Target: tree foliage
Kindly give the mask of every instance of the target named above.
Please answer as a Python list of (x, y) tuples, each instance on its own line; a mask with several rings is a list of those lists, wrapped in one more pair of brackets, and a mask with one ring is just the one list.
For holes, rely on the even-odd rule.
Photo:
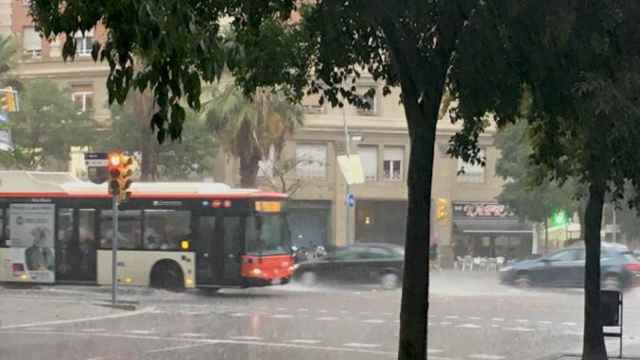
[(240, 169), (241, 183), (243, 187), (255, 187), (259, 168), (259, 161), (265, 160), (271, 151), (275, 159), (280, 159), (281, 153), (286, 141), (303, 123), (303, 113), (301, 107), (290, 102), (285, 96), (278, 92), (263, 88), (258, 90), (253, 99), (247, 97), (238, 86), (231, 84), (221, 89), (216, 87), (212, 87), (212, 99), (207, 102), (204, 116), (209, 127), (213, 132), (225, 151), (240, 160)]
[(542, 171), (530, 161), (533, 152), (528, 135), (526, 122), (521, 121), (513, 125), (509, 125), (498, 133), (495, 140), (497, 148), (501, 151), (501, 156), (496, 165), (496, 174), (502, 177), (505, 181), (502, 191), (498, 198), (500, 202), (508, 205), (522, 218), (535, 222), (544, 222), (556, 212), (561, 211), (571, 214), (578, 209), (577, 192), (576, 186), (572, 180), (564, 182), (562, 185), (545, 177)]
[(145, 161), (145, 157), (150, 158), (148, 179), (163, 180), (184, 180), (206, 176), (213, 170), (213, 160), (217, 151), (217, 145), (207, 126), (198, 114), (188, 110), (186, 115), (187, 121), (184, 125), (181, 140), (169, 141), (159, 145), (151, 137), (153, 133), (148, 124), (148, 119), (138, 118), (131, 103), (122, 106), (118, 105), (112, 106), (111, 128), (97, 143), (98, 148), (105, 151), (116, 149), (140, 154), (140, 164)]
[[(606, 355), (600, 313), (600, 231), (603, 206), (607, 192), (616, 200), (622, 199), (628, 183), (636, 189), (640, 184), (640, 154), (637, 150), (640, 140), (637, 124), (640, 100), (636, 95), (640, 89), (640, 36), (637, 19), (640, 14), (640, 3), (627, 1), (579, 0), (546, 3), (543, 7), (537, 1), (523, 0), (511, 2), (486, 2), (479, 10), (492, 16), (496, 25), (476, 37), (470, 36), (462, 39), (459, 53), (476, 54), (474, 61), (468, 56), (460, 56), (457, 61), (469, 70), (493, 74), (488, 82), (481, 83), (452, 71), (452, 87), (461, 100), (456, 113), (465, 119), (463, 134), (471, 135), (453, 138), (454, 151), (468, 154), (478, 150), (472, 140), (485, 128), (479, 116), (488, 111), (495, 113), (498, 123), (502, 125), (520, 115), (526, 118), (531, 129), (532, 160), (551, 179), (559, 181), (574, 178), (589, 190), (585, 216), (584, 238), (587, 247), (585, 297), (584, 359), (605, 359)], [(525, 92), (531, 96), (530, 110), (525, 114), (519, 114), (519, 102)], [(636, 197), (630, 203), (636, 205), (640, 202)]]
[(29, 81), (20, 95), (20, 112), (10, 113), (7, 127), (10, 131), (15, 149), (0, 153), (0, 161), (5, 168), (32, 170), (58, 170), (67, 171), (72, 147), (77, 146), (81, 147), (90, 145), (94, 142), (96, 124), (89, 113), (79, 111), (68, 92), (52, 82), (44, 80)]

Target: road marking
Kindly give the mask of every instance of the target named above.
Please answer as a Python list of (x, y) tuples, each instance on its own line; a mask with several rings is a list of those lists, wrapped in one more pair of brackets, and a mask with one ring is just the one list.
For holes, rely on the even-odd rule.
[(548, 325), (552, 324), (552, 321), (538, 321), (538, 323), (544, 325)]
[(441, 353), (444, 351), (441, 349), (432, 349), (428, 348), (427, 351), (428, 354), (436, 354)]
[(317, 312), (321, 313), (328, 313), (328, 310), (324, 309), (322, 309)]
[(179, 313), (181, 314), (188, 315), (190, 316), (199, 315), (206, 315), (210, 313), (207, 311), (183, 311)]
[(231, 314), (230, 315), (230, 316), (235, 317), (245, 317), (249, 315), (246, 313), (233, 313)]
[(509, 331), (527, 332), (529, 332), (534, 331), (534, 330), (530, 328), (520, 327), (515, 327), (511, 328), (504, 328), (504, 330)]
[(378, 344), (359, 343), (354, 342), (352, 343), (347, 343), (342, 346), (346, 346), (349, 347), (366, 348), (376, 348), (382, 346)]
[(453, 322), (443, 321), (445, 322), (440, 322), (440, 325), (445, 326), (451, 325), (452, 323)]
[(317, 344), (321, 342), (320, 340), (302, 339), (294, 339), (288, 341), (292, 343), (303, 344), (311, 344), (309, 345)]
[(338, 320), (338, 318), (337, 317), (333, 317), (329, 316), (330, 317), (319, 317), (314, 320), (323, 321), (331, 321)]
[(375, 323), (376, 324), (385, 323), (385, 321), (380, 319), (367, 319), (369, 320), (364, 320), (363, 323), (373, 323), (371, 324)]
[(36, 327), (32, 328), (28, 328), (25, 330), (32, 331), (53, 331), (54, 329), (55, 328), (47, 327)]
[(492, 324), (491, 327), (494, 328), (498, 328), (501, 326), (494, 324)]
[[(370, 354), (375, 355), (396, 356), (398, 352), (362, 348), (348, 347), (322, 346), (302, 344), (284, 343), (276, 343), (253, 341), (246, 341), (227, 339), (181, 339), (187, 341), (197, 344), (228, 344), (249, 345), (267, 347), (275, 347), (297, 349), (313, 350), (333, 352), (353, 352)], [(167, 341), (176, 341), (175, 337), (148, 336), (140, 335), (129, 335), (118, 333), (114, 334), (108, 333), (102, 333), (92, 334), (73, 332), (32, 332), (21, 330), (15, 331), (1, 331), (5, 334), (22, 334), (27, 335), (32, 334), (56, 336), (66, 336), (87, 337), (89, 336), (111, 338), (122, 338), (129, 339)], [(449, 358), (433, 356), (431, 359), (436, 360), (449, 360)]]
[(287, 314), (275, 314), (270, 317), (274, 318), (279, 319), (284, 319), (293, 318), (293, 315)]
[(129, 330), (124, 332), (134, 334), (140, 334), (142, 335), (153, 334), (157, 332), (153, 330)]
[(481, 326), (469, 323), (465, 324), (464, 324), (456, 326), (458, 328), (465, 328), (476, 329), (481, 328)]
[(192, 338), (201, 337), (205, 337), (208, 335), (204, 333), (183, 333), (178, 335), (178, 336), (183, 337), (194, 337)]
[(576, 336), (581, 336), (583, 335), (582, 332), (574, 331), (565, 331), (564, 330), (563, 335)]
[(366, 311), (365, 312), (361, 312), (358, 314), (363, 315), (367, 315), (372, 314), (370, 312)]
[(155, 309), (148, 307), (140, 310), (122, 313), (91, 317), (81, 318), (66, 320), (47, 321), (23, 324), (9, 325), (0, 327), (0, 330), (15, 329), (23, 328), (40, 327), (50, 325), (58, 325), (92, 321), (98, 321), (108, 319), (112, 319), (130, 317), (149, 313)]
[(279, 307), (275, 309), (278, 311), (287, 311), (288, 309), (283, 307)]
[(383, 314), (382, 312), (382, 315), (387, 316), (393, 316), (393, 313), (388, 312), (384, 312)]
[(570, 326), (575, 326), (578, 325), (574, 322), (562, 322), (561, 325)]
[(481, 320), (481, 317), (474, 316), (470, 316), (469, 318), (468, 316), (468, 319), (473, 320)]
[(349, 314), (350, 312), (346, 310), (341, 310), (340, 313), (343, 314)]
[(300, 312), (307, 312), (310, 310), (306, 308), (298, 308), (297, 311)]
[(447, 319), (457, 319), (460, 317), (456, 315), (448, 315), (444, 317)]
[(497, 321), (501, 322), (504, 321), (504, 318), (494, 318), (490, 319), (493, 321)]
[(92, 333), (95, 332), (103, 332), (107, 330), (103, 328), (88, 328), (86, 329), (82, 329), (81, 331)]
[(163, 352), (173, 351), (192, 348), (205, 346), (211, 344), (207, 344), (206, 343), (202, 344), (192, 344), (182, 345), (170, 347), (163, 348), (146, 351), (145, 354), (149, 354)]
[(89, 358), (86, 360), (101, 360), (105, 359), (105, 357), (100, 356), (96, 357)]
[(527, 323), (530, 321), (527, 319), (517, 319), (516, 322), (523, 323)]
[(496, 355), (480, 354), (475, 354), (467, 356), (470, 357), (468, 358), (487, 360), (500, 360), (505, 359), (505, 356)]
[(232, 336), (229, 338), (236, 340), (242, 340), (253, 341), (257, 341), (262, 339), (261, 337), (251, 336)]

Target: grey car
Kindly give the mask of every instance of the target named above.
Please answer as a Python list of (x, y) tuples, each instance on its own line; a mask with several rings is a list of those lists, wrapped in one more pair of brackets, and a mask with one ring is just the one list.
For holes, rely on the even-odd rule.
[(325, 257), (299, 263), (296, 268), (294, 279), (308, 286), (321, 282), (368, 283), (379, 284), (386, 289), (390, 289), (398, 287), (402, 280), (402, 272), (404, 260), (404, 249), (397, 245), (378, 243), (358, 243), (351, 246), (336, 249), (331, 251)]
[[(572, 287), (582, 287), (584, 283), (585, 257), (585, 248), (580, 246), (562, 249), (537, 259), (514, 262), (501, 269), (500, 278), (503, 283), (512, 284), (520, 287), (539, 286)], [(614, 243), (602, 243), (601, 262), (602, 288), (618, 290), (637, 286), (640, 281), (640, 263), (633, 255), (626, 246)]]

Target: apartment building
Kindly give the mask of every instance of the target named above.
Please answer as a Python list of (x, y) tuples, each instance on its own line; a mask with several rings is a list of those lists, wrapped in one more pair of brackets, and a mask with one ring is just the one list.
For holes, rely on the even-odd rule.
[[(299, 246), (341, 246), (356, 242), (383, 242), (404, 244), (408, 192), (406, 183), (410, 150), (404, 110), (400, 104), (398, 89), (384, 98), (376, 82), (364, 79), (358, 85), (363, 94), (372, 86), (378, 90), (375, 96), (365, 99), (372, 105), (366, 110), (348, 106), (342, 109), (319, 105), (316, 97), (305, 98), (305, 126), (287, 143), (282, 158), (293, 158), (301, 160), (289, 176), (291, 180), (300, 179), (303, 186), (291, 196), (289, 223), (292, 231), (292, 241)], [(480, 137), (480, 146), (486, 159), (486, 167), (466, 164), (461, 160), (451, 158), (446, 152), (450, 138), (458, 129), (446, 115), (438, 123), (436, 156), (434, 160), (433, 199), (443, 200), (447, 208), (447, 217), (440, 220), (433, 219), (432, 238), (424, 240), (437, 245), (444, 262), (451, 264), (455, 257), (468, 255), (492, 257), (500, 256), (511, 257), (529, 255), (535, 245), (532, 225), (523, 223), (506, 207), (496, 202), (504, 181), (494, 173), (499, 153), (493, 143), (494, 128), (490, 129)], [(348, 142), (350, 154), (360, 154), (365, 182), (348, 187), (337, 163), (337, 156), (346, 154)], [(229, 183), (238, 183), (237, 161), (230, 159), (217, 168), (216, 179), (223, 179)], [(353, 192), (355, 202), (352, 207), (346, 202), (347, 192)]]
[[(80, 111), (91, 112), (99, 123), (106, 123), (110, 117), (106, 80), (110, 68), (106, 63), (94, 62), (91, 56), (91, 51), (94, 40), (104, 38), (105, 33), (104, 29), (98, 28), (84, 34), (76, 33), (77, 41), (76, 59), (64, 61), (61, 55), (64, 38), (60, 37), (52, 41), (42, 39), (36, 31), (31, 18), (28, 13), (29, 0), (0, 0), (0, 33), (4, 35), (10, 34), (14, 36), (19, 51), (17, 64), (13, 69), (17, 76), (26, 82), (32, 79), (45, 79), (50, 80), (69, 90), (70, 95)], [(81, 150), (76, 150), (72, 155), (71, 169), (82, 169), (83, 158)]]

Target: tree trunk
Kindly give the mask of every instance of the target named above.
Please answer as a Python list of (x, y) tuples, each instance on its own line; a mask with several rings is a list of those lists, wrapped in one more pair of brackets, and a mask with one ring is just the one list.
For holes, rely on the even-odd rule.
[(257, 152), (255, 152), (248, 156), (244, 156), (240, 157), (240, 182), (242, 188), (256, 188), (257, 184), (257, 175), (259, 168), (259, 162), (261, 158)]
[(603, 333), (603, 325), (600, 311), (601, 305), (600, 297), (601, 273), (600, 263), (601, 241), (600, 235), (602, 215), (605, 193), (605, 186), (598, 184), (592, 184), (589, 188), (589, 196), (585, 212), (585, 227), (584, 238), (586, 249), (585, 292), (584, 325), (583, 352), (583, 360), (606, 360), (607, 356)]
[(548, 237), (549, 236), (548, 231), (548, 218), (545, 214), (544, 223), (544, 229), (545, 239), (544, 248), (544, 252), (545, 256), (547, 254), (549, 250)]
[[(438, 107), (434, 107), (433, 111), (425, 113), (418, 103), (415, 94), (410, 94), (403, 88), (405, 112), (410, 129), (411, 145), (411, 153), (409, 162), (408, 185), (408, 214), (406, 227), (405, 259), (400, 320), (399, 351), (398, 358), (402, 360), (427, 359), (427, 319), (429, 304), (429, 248), (431, 193), (436, 126)], [(439, 105), (439, 98), (435, 100)]]

